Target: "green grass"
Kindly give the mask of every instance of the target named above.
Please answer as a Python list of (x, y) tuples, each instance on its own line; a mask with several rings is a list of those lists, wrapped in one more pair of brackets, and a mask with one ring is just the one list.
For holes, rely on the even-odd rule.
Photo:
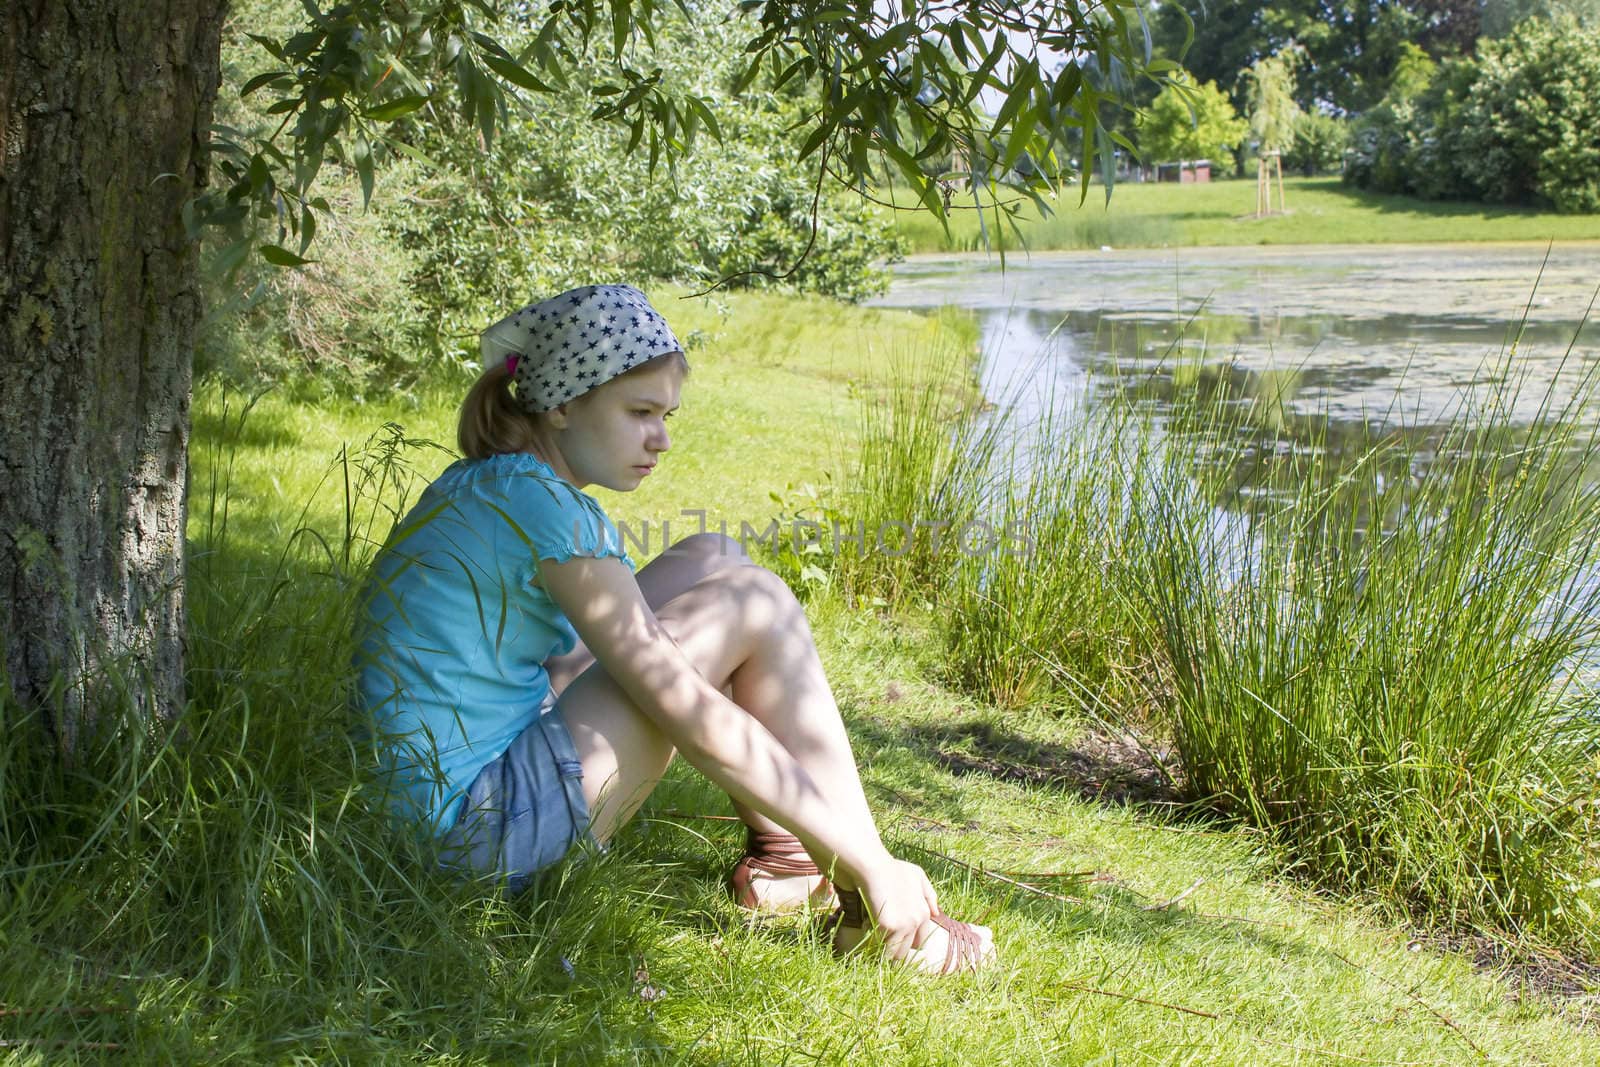
[[(971, 198), (954, 198), (949, 236), (924, 208), (896, 212), (896, 227), (913, 252), (975, 251), (987, 248), (1032, 251), (1133, 247), (1525, 241), (1534, 242), (1600, 240), (1600, 215), (1565, 215), (1525, 208), (1458, 202), (1442, 202), (1371, 193), (1344, 186), (1337, 178), (1289, 178), (1284, 182), (1287, 213), (1257, 219), (1255, 180), (1222, 180), (1201, 184), (1119, 182), (1107, 204), (1102, 186), (1092, 185), (1081, 207), (1078, 186), (1063, 186), (1051, 204), (1052, 214), (1042, 218), (1030, 202), (1017, 202), (1019, 234), (1005, 217), (988, 210), (981, 229)], [(898, 204), (916, 206), (916, 199), (900, 189), (893, 194)]]
[(1147, 518), (1129, 564), (1130, 579), (1152, 615), (1171, 678), (1166, 708), (1190, 792), (1271, 831), (1309, 875), (1339, 890), (1369, 893), (1432, 924), (1509, 930), (1596, 951), (1600, 944), (1600, 704), (1572, 670), (1600, 652), (1600, 585), (1584, 578), (1600, 540), (1600, 487), (1586, 477), (1597, 447), (1591, 422), (1576, 416), (1594, 401), (1591, 374), (1570, 403), (1531, 430), (1511, 425), (1509, 397), (1461, 412), (1447, 427), (1422, 435), (1395, 432), (1344, 460), (1282, 431), (1247, 430), (1241, 415), (1213, 415), (1201, 445), (1213, 470), (1273, 464), (1277, 494), (1216, 495), (1189, 476), (1195, 457), (1183, 454), (1142, 505)]
[[(1547, 1006), (1455, 955), (1413, 945), (1407, 929), (1282, 880), (1280, 850), (1255, 830), (1166, 817), (1080, 797), (1079, 723), (1029, 710), (1002, 712), (934, 682), (946, 659), (937, 617), (813, 595), (807, 607), (890, 843), (929, 866), (947, 909), (994, 925), (1003, 962), (986, 975), (930, 982), (867, 959), (833, 961), (807, 926), (745, 921), (720, 885), (741, 844), (723, 797), (679, 766), (610, 854), (562, 865), (517, 899), (435, 874), (420, 847), (387, 827), (362, 783), (372, 757), (350, 731), (346, 713), (349, 603), (364, 553), (402, 496), (446, 459), (402, 437), (448, 438), (450, 388), (314, 409), (267, 396), (240, 422), (237, 403), (203, 388), (197, 400), (191, 528), (191, 707), (173, 736), (129, 725), (69, 767), (31, 748), (26, 729), (0, 739), (0, 1055), (15, 1063), (76, 1062), (1071, 1063), (1600, 1063), (1600, 1033), (1579, 1025), (1592, 1005)], [(927, 319), (740, 296), (697, 313), (712, 339), (696, 351), (671, 467), (690, 468), (678, 483), (656, 482), (640, 509), (714, 506), (725, 516), (761, 509), (779, 480), (842, 477), (860, 386), (850, 382), (891, 334), (927, 339)], [(776, 347), (819, 326), (827, 343)], [(385, 421), (405, 424), (362, 446)]]

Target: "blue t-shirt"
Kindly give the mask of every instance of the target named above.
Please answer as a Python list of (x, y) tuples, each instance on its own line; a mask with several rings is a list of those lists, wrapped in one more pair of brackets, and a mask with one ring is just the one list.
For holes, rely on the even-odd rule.
[(620, 558), (632, 569), (616, 528), (597, 503), (532, 455), (518, 453), (455, 462), (436, 479), (393, 531), (374, 562), (357, 623), (358, 695), (384, 745), (391, 796), (398, 811), (439, 834), (456, 822), (461, 800), (479, 771), (536, 719), (551, 690), (545, 659), (573, 650), (578, 637), (564, 614), (536, 583), (538, 559), (560, 562), (576, 556)]

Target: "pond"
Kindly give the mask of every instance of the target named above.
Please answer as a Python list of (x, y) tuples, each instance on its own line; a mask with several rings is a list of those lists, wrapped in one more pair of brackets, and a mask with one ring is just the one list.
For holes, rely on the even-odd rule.
[[(1042, 408), (1091, 407), (1130, 393), (1164, 431), (1199, 400), (1233, 402), (1244, 421), (1282, 454), (1305, 448), (1327, 451), (1335, 460), (1362, 454), (1379, 434), (1401, 433), (1424, 455), (1450, 420), (1494, 403), (1498, 428), (1528, 426), (1555, 413), (1592, 425), (1600, 409), (1588, 384), (1600, 375), (1600, 321), (1589, 321), (1600, 282), (1600, 242), (1563, 245), (1282, 246), (1042, 253), (1029, 256), (972, 254), (916, 257), (895, 267), (893, 284), (877, 305), (927, 309), (950, 304), (977, 312), (982, 332), (984, 394), (1009, 410), (1019, 448)], [(1242, 479), (1264, 493), (1283, 472), (1264, 462), (1220, 477), (1238, 488)], [(1600, 465), (1585, 476), (1600, 482)]]
[(1169, 379), (1176, 368), (1198, 364), (1240, 379), (1244, 388), (1266, 389), (1288, 411), (1325, 420), (1332, 439), (1357, 426), (1434, 423), (1506, 386), (1505, 371), (1520, 382), (1512, 401), (1511, 422), (1537, 419), (1548, 396), (1570, 399), (1580, 377), (1600, 359), (1600, 321), (1584, 324), (1600, 283), (1600, 243), (1564, 245), (1295, 246), (1074, 252), (1006, 256), (983, 255), (919, 256), (896, 266), (890, 291), (875, 304), (926, 309), (948, 304), (976, 311), (983, 326), (984, 391), (997, 400), (1022, 379), (1047, 379), (1059, 394), (1116, 388), (1131, 380)]

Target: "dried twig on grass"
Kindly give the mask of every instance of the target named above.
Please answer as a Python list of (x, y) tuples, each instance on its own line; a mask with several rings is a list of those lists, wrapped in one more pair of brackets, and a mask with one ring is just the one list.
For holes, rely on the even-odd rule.
[(1411, 988), (1407, 988), (1372, 969), (1358, 964), (1331, 948), (1324, 948), (1332, 955), (1350, 967), (1375, 978), (1382, 983), (1405, 993), (1407, 997), (1423, 1008), (1441, 1022), (1453, 1032), (1482, 1059), (1488, 1060), (1488, 1054), (1478, 1045), (1451, 1019), (1430, 1005)]
[[(1061, 988), (1122, 1000), (1204, 1018), (1230, 1025), (1240, 1025), (1242, 1020), (1230, 1014), (1213, 1012), (1136, 996), (1074, 982), (1061, 983)], [(1308, 1046), (1274, 1040), (1251, 1031), (1249, 1039), (1260, 1043), (1323, 1057), (1346, 1061), (1384, 1065), (1388, 1067), (1429, 1067), (1439, 1061), (1408, 1061), (1376, 1059), (1338, 1052), (1318, 1046)]]
[(1080, 983), (1066, 982), (1061, 984), (1062, 988), (1123, 1000), (1214, 1020), (1225, 1020), (1223, 1015), (1189, 1007), (1143, 998), (1133, 995), (1099, 988)]
[(907, 843), (908, 847), (984, 877), (1010, 885), (1041, 897), (1071, 904), (1085, 905), (1089, 902), (1081, 898), (1071, 897), (1053, 892), (1006, 875), (964, 862), (947, 854), (912, 843)]
[(1141, 910), (1147, 912), (1167, 911), (1172, 909), (1196, 891), (1204, 883), (1204, 879), (1196, 879), (1190, 886), (1170, 899), (1164, 902), (1158, 902), (1142, 906)]

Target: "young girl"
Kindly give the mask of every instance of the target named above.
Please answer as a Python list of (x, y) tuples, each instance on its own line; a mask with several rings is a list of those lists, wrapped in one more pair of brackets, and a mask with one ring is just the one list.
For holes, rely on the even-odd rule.
[(392, 793), (401, 812), (438, 836), (449, 863), (506, 876), (514, 889), (586, 838), (602, 845), (629, 819), (678, 752), (729, 795), (748, 830), (748, 848), (730, 877), (738, 904), (759, 911), (839, 903), (833, 943), (841, 953), (874, 934), (887, 956), (939, 974), (976, 967), (994, 952), (989, 930), (944, 917), (924, 871), (887, 853), (873, 822), (845, 732), (801, 608), (782, 580), (753, 563), (730, 538), (707, 533), (683, 539), (636, 574), (615, 527), (583, 487), (635, 490), (670, 447), (666, 421), (676, 409), (687, 366), (680, 343), (638, 289), (590, 285), (526, 307), (490, 327), (481, 338), (487, 369), (464, 402), (458, 436), (465, 458), (445, 470), (391, 534), (377, 560), (361, 619), (359, 693), (385, 739)]

